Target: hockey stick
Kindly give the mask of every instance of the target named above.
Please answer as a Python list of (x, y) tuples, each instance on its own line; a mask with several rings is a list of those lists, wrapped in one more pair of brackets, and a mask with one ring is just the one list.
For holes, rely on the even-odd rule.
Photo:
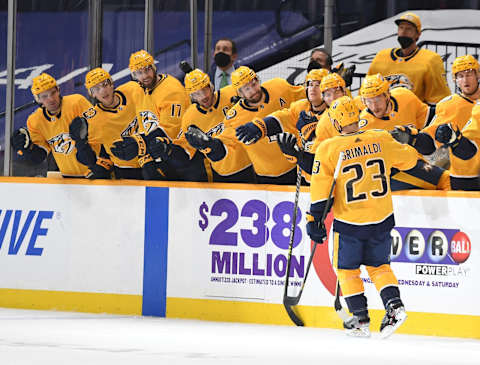
[[(292, 223), (290, 232), (289, 247), (287, 262), (286, 275), (284, 289), (283, 302), (288, 315), (293, 322), (298, 326), (303, 326), (303, 323), (300, 319), (294, 312), (290, 305), (287, 302), (288, 298), (289, 272), (290, 274), (291, 261), (294, 239), (296, 224), (298, 204), (301, 182), (302, 169), (299, 163), (298, 166), (296, 181), (296, 186), (294, 204), (294, 208), (292, 216)], [(301, 153), (303, 153), (305, 144), (302, 134), (300, 132), (300, 136), (302, 145), (302, 149)]]
[(340, 286), (338, 278), (337, 279), (336, 288), (335, 292), (335, 296), (334, 307), (337, 314), (342, 320), (344, 322), (350, 318), (349, 314), (346, 312), (340, 301)]
[[(290, 239), (287, 266), (287, 270), (283, 302), (289, 316), (297, 326), (303, 326), (304, 324), (302, 320), (294, 313), (291, 307), (297, 305), (302, 295), (311, 265), (318, 243), (315, 242), (307, 264), (305, 275), (299, 293), (295, 296), (288, 296), (287, 290), (288, 286), (288, 282), (291, 260), (291, 256), (293, 245), (293, 236), (295, 227), (292, 227), (291, 235)], [(336, 182), (343, 157), (343, 152), (340, 152), (334, 172), (332, 184), (328, 195), (327, 202), (322, 215), (321, 222), (324, 222), (331, 203)], [(296, 208), (295, 206), (294, 216), (296, 216)], [(298, 199), (296, 195), (296, 203), (298, 203)], [(339, 303), (341, 307), (340, 301)]]

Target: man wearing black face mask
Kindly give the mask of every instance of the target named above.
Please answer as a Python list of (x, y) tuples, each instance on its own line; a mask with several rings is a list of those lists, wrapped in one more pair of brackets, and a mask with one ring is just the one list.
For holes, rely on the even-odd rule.
[(331, 55), (329, 54), (325, 48), (316, 48), (311, 51), (310, 61), (307, 67), (307, 73), (311, 71), (313, 69), (322, 69), (320, 68), (326, 69), (331, 72), (332, 63), (333, 63)]
[(216, 91), (227, 85), (231, 85), (231, 73), (241, 65), (235, 62), (237, 58), (237, 48), (235, 43), (232, 39), (224, 38), (217, 41), (214, 51), (214, 62), (211, 67), (209, 74), (210, 79), (213, 81)]
[(410, 81), (413, 86), (412, 90), (418, 97), (422, 101), (431, 105), (435, 104), (451, 93), (448, 87), (445, 75), (445, 70), (442, 59), (437, 53), (427, 49), (420, 49), (417, 44), (421, 31), (421, 23), (419, 17), (413, 13), (406, 13), (394, 21), (398, 27), (398, 41), (401, 48), (391, 48), (382, 50), (376, 55), (369, 68), (368, 75), (379, 73), (388, 79), (400, 76), (406, 77)]

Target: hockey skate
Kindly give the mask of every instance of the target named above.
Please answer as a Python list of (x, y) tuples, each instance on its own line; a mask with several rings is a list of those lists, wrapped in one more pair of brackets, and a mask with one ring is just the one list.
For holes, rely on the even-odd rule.
[(362, 315), (358, 316), (354, 315), (345, 321), (343, 325), (347, 334), (347, 335), (355, 337), (370, 337), (371, 335), (369, 327), (370, 323), (370, 318), (366, 315)]
[(407, 316), (404, 306), (401, 302), (397, 302), (389, 305), (388, 306), (380, 327), (380, 337), (384, 339), (388, 337), (395, 332), (400, 325), (406, 320)]

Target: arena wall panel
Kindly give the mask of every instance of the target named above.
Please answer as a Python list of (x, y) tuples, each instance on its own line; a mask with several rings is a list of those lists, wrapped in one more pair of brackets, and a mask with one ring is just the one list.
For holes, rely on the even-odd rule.
[[(292, 325), (282, 305), (283, 288), (295, 187), (230, 184), (219, 184), (59, 180), (27, 178), (0, 178), (0, 306), (7, 307), (136, 314), (208, 320)], [(480, 252), (475, 246), (480, 240), (480, 229), (477, 225), (480, 202), (478, 193), (409, 191), (395, 194), (396, 224), (392, 249), (392, 267), (397, 275), (409, 318), (399, 333), (475, 338), (480, 338), (480, 299), (477, 288), (480, 277)], [(330, 237), (328, 243), (319, 246), (297, 311), (308, 327), (341, 328), (341, 323), (333, 309), (336, 276), (331, 264), (332, 244)], [(291, 295), (297, 293), (303, 279), (311, 247), (305, 228), (305, 213), (309, 204), (308, 188), (302, 188), (296, 227)], [(372, 330), (377, 329), (384, 313), (380, 298), (364, 271), (362, 275), (371, 310)], [(327, 228), (331, 228), (332, 216), (327, 218)]]

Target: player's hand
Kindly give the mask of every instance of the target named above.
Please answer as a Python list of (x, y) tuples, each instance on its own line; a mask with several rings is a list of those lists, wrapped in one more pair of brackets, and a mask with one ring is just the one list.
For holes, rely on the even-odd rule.
[(344, 68), (340, 74), (344, 80), (346, 85), (346, 87), (350, 87), (352, 83), (354, 74), (355, 73), (356, 65), (353, 65), (347, 68)]
[(300, 151), (297, 145), (297, 139), (293, 134), (284, 132), (277, 135), (277, 142), (282, 152), (289, 161), (293, 163), (297, 162), (300, 156)]
[(264, 133), (259, 125), (266, 125), (261, 121), (255, 121), (253, 122), (249, 122), (236, 128), (236, 136), (239, 141), (247, 145), (255, 143), (265, 135)]
[(156, 137), (147, 141), (148, 150), (151, 157), (155, 160), (165, 161), (169, 159), (172, 147), (172, 141), (167, 137)]
[(212, 143), (212, 138), (205, 133), (199, 128), (195, 125), (191, 125), (185, 133), (185, 136), (189, 144), (194, 148), (200, 150), (206, 150), (211, 147)]
[(31, 139), (28, 130), (25, 128), (21, 128), (19, 129), (14, 131), (11, 138), (11, 144), (13, 149), (18, 152), (28, 150), (31, 146)]
[(314, 123), (318, 122), (318, 120), (316, 116), (306, 112), (307, 111), (301, 111), (298, 119), (296, 125), (296, 127), (304, 138), (305, 140), (309, 139), (309, 137), (315, 130), (316, 125), (312, 125), (312, 123)]
[(412, 145), (415, 143), (416, 138), (418, 135), (418, 130), (415, 128), (411, 127), (404, 125), (406, 126), (395, 126), (394, 130), (390, 132), (390, 133), (394, 139), (403, 144), (407, 144)]
[(105, 168), (104, 167), (97, 164), (96, 164), (89, 168), (89, 169), (85, 177), (92, 180), (95, 179), (111, 179), (111, 175), (110, 171)]
[(126, 161), (131, 160), (139, 155), (139, 147), (136, 139), (130, 136), (126, 137), (122, 137), (124, 139), (113, 142), (113, 146), (111, 147), (111, 151), (113, 155), (122, 160)]
[(71, 138), (76, 142), (82, 142), (80, 141), (86, 142), (88, 135), (88, 124), (85, 118), (76, 116), (70, 124), (69, 129), (69, 133)]
[(307, 221), (306, 230), (309, 237), (314, 241), (320, 244), (322, 244), (326, 238), (327, 236), (326, 230), (324, 224), (319, 220), (315, 220), (314, 216), (307, 212)]
[(459, 129), (455, 130), (453, 128), (450, 124), (442, 124), (437, 127), (437, 129), (435, 135), (435, 139), (446, 146), (452, 146), (456, 144), (460, 138), (461, 137), (461, 133)]

